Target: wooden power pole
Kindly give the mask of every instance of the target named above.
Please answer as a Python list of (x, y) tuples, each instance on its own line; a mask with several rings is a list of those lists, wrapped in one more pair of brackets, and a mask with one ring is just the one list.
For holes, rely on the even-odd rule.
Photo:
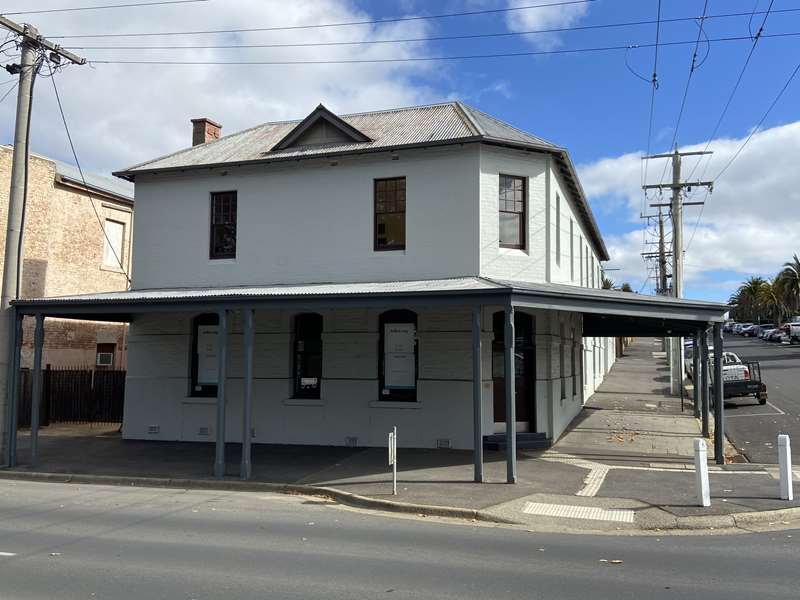
[(5, 246), (3, 261), (2, 289), (0, 293), (0, 422), (0, 463), (9, 464), (12, 455), (9, 440), (14, 439), (10, 429), (16, 426), (16, 418), (10, 402), (11, 385), (16, 385), (18, 366), (16, 356), (12, 356), (11, 339), (17, 328), (13, 322), (9, 303), (18, 297), (20, 290), (23, 241), (24, 209), (27, 187), (30, 123), (34, 82), (43, 59), (59, 65), (63, 59), (76, 64), (85, 64), (86, 60), (43, 38), (34, 26), (18, 24), (0, 15), (0, 25), (20, 37), (21, 56), (20, 63), (6, 66), (6, 70), (19, 77), (15, 129)]

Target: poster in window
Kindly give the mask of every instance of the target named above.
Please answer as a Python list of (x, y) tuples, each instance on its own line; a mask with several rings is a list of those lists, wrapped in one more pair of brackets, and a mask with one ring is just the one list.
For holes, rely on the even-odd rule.
[(218, 385), (218, 325), (200, 325), (197, 330), (197, 352), (198, 356), (197, 385)]
[(384, 331), (384, 366), (384, 388), (389, 389), (414, 389), (416, 385), (416, 367), (415, 360), (416, 326), (410, 323), (386, 323)]

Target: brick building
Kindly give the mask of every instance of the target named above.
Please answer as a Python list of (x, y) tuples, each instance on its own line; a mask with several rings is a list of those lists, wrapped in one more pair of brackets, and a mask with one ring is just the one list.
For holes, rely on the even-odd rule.
[[(77, 168), (59, 161), (32, 154), (30, 157), (19, 297), (26, 298), (124, 290), (128, 287), (133, 211), (133, 186), (121, 180), (84, 172), (86, 187)], [(47, 322), (43, 364), (52, 366), (88, 367), (99, 364), (117, 368), (126, 366), (127, 325), (115, 323), (98, 323), (52, 319)], [(0, 249), (5, 243), (12, 158), (12, 146), (0, 146)], [(34, 322), (27, 318), (23, 328), (22, 367), (31, 367)], [(4, 266), (0, 257), (0, 274)]]

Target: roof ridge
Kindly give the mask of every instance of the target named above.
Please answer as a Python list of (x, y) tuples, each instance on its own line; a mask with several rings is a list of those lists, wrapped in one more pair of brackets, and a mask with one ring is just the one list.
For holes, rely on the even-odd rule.
[(555, 148), (562, 148), (559, 145), (522, 129), (506, 121), (470, 105), (463, 103), (459, 103), (468, 111), (473, 111), (483, 116), (510, 128), (521, 134), (535, 138)]

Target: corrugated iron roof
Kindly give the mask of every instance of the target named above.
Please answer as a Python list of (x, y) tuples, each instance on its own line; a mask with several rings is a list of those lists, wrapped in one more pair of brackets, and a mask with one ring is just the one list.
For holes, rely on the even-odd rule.
[(461, 295), (473, 293), (518, 292), (550, 297), (577, 298), (602, 302), (615, 301), (669, 307), (688, 307), (721, 312), (727, 310), (727, 305), (710, 302), (659, 296), (649, 296), (632, 293), (562, 284), (542, 283), (514, 280), (494, 279), (482, 277), (461, 277), (444, 279), (377, 282), (291, 284), (256, 286), (240, 286), (205, 288), (170, 288), (121, 291), (67, 296), (16, 300), (11, 303), (20, 307), (61, 307), (73, 305), (88, 306), (105, 306), (139, 304), (168, 304), (172, 303), (234, 300), (334, 298), (359, 296), (436, 295)]
[(56, 174), (69, 181), (82, 187), (84, 179), (87, 187), (124, 198), (130, 201), (134, 201), (134, 187), (132, 183), (121, 179), (88, 172), (84, 170), (82, 179), (80, 170), (76, 166), (54, 159), (50, 159), (55, 163), (56, 169)]

